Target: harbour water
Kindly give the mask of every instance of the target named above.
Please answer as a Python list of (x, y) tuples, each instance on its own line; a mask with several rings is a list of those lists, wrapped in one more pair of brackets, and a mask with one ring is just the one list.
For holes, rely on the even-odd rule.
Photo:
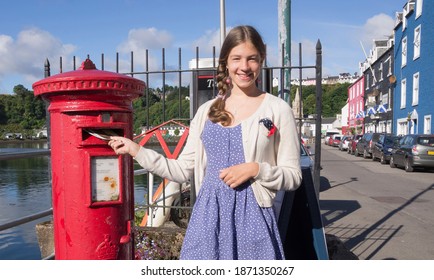
[[(49, 156), (40, 156), (36, 157), (4, 160), (0, 160), (0, 225), (19, 218), (39, 212), (47, 210), (51, 208), (51, 186), (49, 180), (49, 170), (50, 160)], [(0, 260), (39, 260), (41, 257), (36, 235), (35, 228), (36, 224), (52, 219), (50, 217), (46, 217), (29, 223), (0, 232)], [(13, 149), (47, 149), (47, 142), (17, 142), (11, 143), (7, 141), (0, 141), (0, 152)], [(146, 180), (143, 175), (134, 177), (135, 185), (135, 202), (139, 204), (144, 204), (145, 184)]]

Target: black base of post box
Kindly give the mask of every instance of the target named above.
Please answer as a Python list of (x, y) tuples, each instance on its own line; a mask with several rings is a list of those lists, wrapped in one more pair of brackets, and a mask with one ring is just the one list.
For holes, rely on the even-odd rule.
[(329, 259), (323, 225), (318, 200), (316, 195), (310, 168), (303, 166), (302, 171), (303, 180), (300, 187), (295, 191), (287, 191), (284, 196), (279, 216), (278, 222), (279, 230), (283, 244), (285, 256), (287, 260), (327, 260)]

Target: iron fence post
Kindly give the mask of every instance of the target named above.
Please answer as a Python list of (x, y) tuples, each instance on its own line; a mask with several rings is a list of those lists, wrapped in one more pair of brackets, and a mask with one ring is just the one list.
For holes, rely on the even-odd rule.
[(315, 67), (316, 71), (316, 116), (315, 125), (316, 123), (315, 130), (315, 146), (314, 169), (314, 184), (315, 190), (318, 198), (319, 194), (320, 187), (321, 149), (321, 134), (322, 112), (322, 48), (320, 40), (318, 40), (316, 46), (316, 63)]

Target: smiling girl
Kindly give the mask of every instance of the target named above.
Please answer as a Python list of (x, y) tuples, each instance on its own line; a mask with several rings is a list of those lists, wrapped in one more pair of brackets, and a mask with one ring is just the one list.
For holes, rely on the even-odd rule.
[(150, 172), (179, 183), (187, 182), (194, 174), (197, 197), (188, 226), (181, 251), (181, 259), (284, 259), (283, 247), (279, 234), (276, 217), (272, 207), (277, 190), (296, 190), (301, 182), (299, 139), (292, 111), (289, 105), (283, 100), (257, 88), (256, 83), (266, 56), (265, 46), (259, 33), (252, 26), (237, 26), (229, 32), (221, 48), (217, 73), (218, 97), (201, 105), (191, 123), (187, 143), (178, 159), (168, 159), (156, 152), (139, 146), (131, 140), (120, 137), (113, 137), (109, 144), (117, 154), (129, 154), (135, 158), (139, 164)]

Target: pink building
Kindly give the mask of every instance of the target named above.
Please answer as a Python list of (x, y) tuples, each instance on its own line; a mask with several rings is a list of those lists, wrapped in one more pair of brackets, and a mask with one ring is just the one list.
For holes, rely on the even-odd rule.
[(363, 75), (348, 87), (348, 126), (350, 130), (354, 128), (356, 133), (364, 133), (364, 120), (365, 114), (364, 109), (364, 77)]

